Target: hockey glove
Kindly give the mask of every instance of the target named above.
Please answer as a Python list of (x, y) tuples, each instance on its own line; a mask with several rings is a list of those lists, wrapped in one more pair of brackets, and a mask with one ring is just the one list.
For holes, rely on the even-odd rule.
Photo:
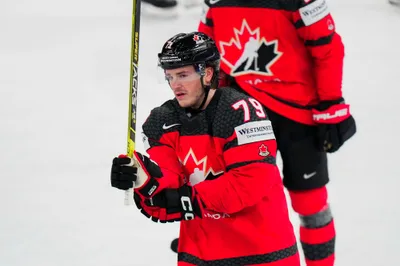
[(125, 155), (121, 155), (113, 160), (111, 172), (111, 186), (119, 189), (126, 190), (132, 188), (134, 185), (135, 192), (140, 194), (143, 198), (148, 198), (155, 194), (164, 188), (166, 185), (159, 181), (163, 175), (159, 166), (152, 161), (147, 157), (135, 151), (132, 159)]
[(350, 114), (349, 105), (344, 103), (344, 98), (339, 98), (341, 99), (330, 101), (322, 101), (312, 110), (314, 123), (318, 124), (317, 144), (320, 149), (330, 153), (337, 151), (342, 145), (356, 133), (356, 125), (353, 116)]
[(151, 207), (158, 207), (166, 210), (166, 215), (171, 215), (176, 220), (191, 220), (197, 217), (202, 217), (203, 202), (197, 197), (195, 189), (192, 186), (184, 185), (177, 189), (165, 189), (153, 197), (144, 201), (145, 205)]
[[(144, 199), (137, 194), (135, 192), (134, 196), (134, 200), (137, 207), (141, 212), (142, 214), (148, 218), (149, 218), (154, 222), (158, 222), (162, 223), (180, 221), (181, 219), (181, 212), (178, 210), (175, 212), (171, 210), (166, 210), (168, 209), (154, 206), (149, 206), (144, 203)], [(160, 193), (155, 196), (157, 196), (163, 193), (162, 190)], [(148, 201), (147, 198), (146, 201)]]

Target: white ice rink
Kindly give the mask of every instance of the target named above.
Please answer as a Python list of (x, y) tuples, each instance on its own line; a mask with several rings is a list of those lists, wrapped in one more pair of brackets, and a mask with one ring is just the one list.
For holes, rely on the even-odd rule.
[[(176, 257), (169, 249), (170, 242), (178, 233), (178, 224), (156, 224), (144, 218), (135, 208), (123, 206), (123, 193), (112, 188), (109, 183), (110, 162), (114, 156), (125, 152), (128, 102), (131, 20), (131, 1), (86, 0), (53, 1), (49, 0), (1, 0), (0, 5), (0, 266), (176, 266)], [(400, 172), (400, 128), (400, 9), (388, 5), (385, 0), (330, 0), (331, 10), (346, 47), (344, 83), (344, 96), (350, 104), (358, 126), (358, 133), (337, 153), (329, 157), (331, 171), (330, 198), (337, 226), (337, 266), (399, 266), (400, 216), (399, 200)], [(197, 28), (199, 10), (193, 10), (169, 22), (145, 18), (141, 22), (140, 47), (138, 125), (142, 124), (150, 110), (172, 96), (167, 86), (159, 83), (155, 77), (157, 53), (166, 39), (180, 31), (191, 31)], [(298, 219), (291, 213), (293, 222), (297, 229)], [(136, 147), (143, 152), (140, 140)]]

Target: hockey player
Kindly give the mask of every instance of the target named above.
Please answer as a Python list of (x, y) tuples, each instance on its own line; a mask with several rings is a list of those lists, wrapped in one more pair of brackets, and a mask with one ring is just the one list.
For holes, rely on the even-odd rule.
[(197, 265), (259, 265), (290, 266), (300, 265), (293, 228), (289, 219), (282, 183), (275, 159), (276, 153), (276, 143), (271, 124), (262, 105), (257, 100), (231, 88), (217, 89), (220, 55), (213, 40), (204, 34), (198, 32), (177, 34), (166, 42), (158, 56), (160, 65), (176, 98), (152, 110), (143, 127), (143, 140), (150, 159), (136, 151), (133, 159), (121, 156), (113, 160), (111, 179), (112, 186), (121, 189), (131, 188), (134, 180), (135, 202), (143, 214), (158, 222), (181, 221), (178, 255), (178, 266)]
[(334, 21), (329, 11), (326, 0), (306, 0), (244, 1), (206, 0), (199, 29), (214, 39), (221, 53), (221, 70), (232, 79), (238, 88), (263, 104), (272, 123), (283, 163), (283, 182), (289, 192), (293, 209), (300, 215), (300, 239), (308, 266), (334, 265), (335, 230), (333, 219), (329, 205), (326, 185), (329, 180), (328, 175), (327, 154), (337, 151), (356, 131), (355, 121), (350, 114), (349, 107), (344, 101), (341, 89), (344, 49), (340, 36), (336, 33)]

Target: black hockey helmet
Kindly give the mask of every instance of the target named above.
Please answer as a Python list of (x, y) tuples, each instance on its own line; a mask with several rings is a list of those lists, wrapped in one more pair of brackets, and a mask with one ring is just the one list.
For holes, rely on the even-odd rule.
[[(220, 54), (214, 41), (214, 40), (205, 34), (200, 32), (192, 32), (188, 33), (181, 33), (177, 34), (168, 40), (166, 42), (163, 46), (161, 53), (158, 54), (158, 64), (164, 71), (168, 69), (174, 69), (192, 65), (197, 73), (200, 75), (200, 80), (205, 93), (204, 98), (199, 108), (201, 110), (207, 100), (208, 94), (211, 88), (217, 88), (218, 84), (218, 79), (220, 67)], [(206, 67), (212, 67), (214, 71), (212, 76), (210, 85), (205, 85), (202, 78), (205, 74)]]
[(220, 54), (214, 41), (214, 40), (205, 34), (200, 32), (192, 32), (190, 33), (179, 33), (168, 40), (164, 45), (161, 52), (158, 56), (159, 65), (163, 70), (179, 68), (184, 66), (193, 65), (200, 75), (203, 75), (205, 67), (213, 67), (217, 79), (219, 70), (220, 60)]

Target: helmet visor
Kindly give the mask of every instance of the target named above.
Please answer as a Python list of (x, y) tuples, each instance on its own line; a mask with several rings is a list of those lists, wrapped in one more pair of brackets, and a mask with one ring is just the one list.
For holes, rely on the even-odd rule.
[(163, 74), (164, 78), (168, 83), (170, 85), (176, 85), (181, 84), (179, 85), (185, 84), (191, 82), (195, 80), (200, 80), (201, 76), (198, 72), (197, 73), (193, 67), (184, 67), (180, 68), (171, 70), (163, 70)]

